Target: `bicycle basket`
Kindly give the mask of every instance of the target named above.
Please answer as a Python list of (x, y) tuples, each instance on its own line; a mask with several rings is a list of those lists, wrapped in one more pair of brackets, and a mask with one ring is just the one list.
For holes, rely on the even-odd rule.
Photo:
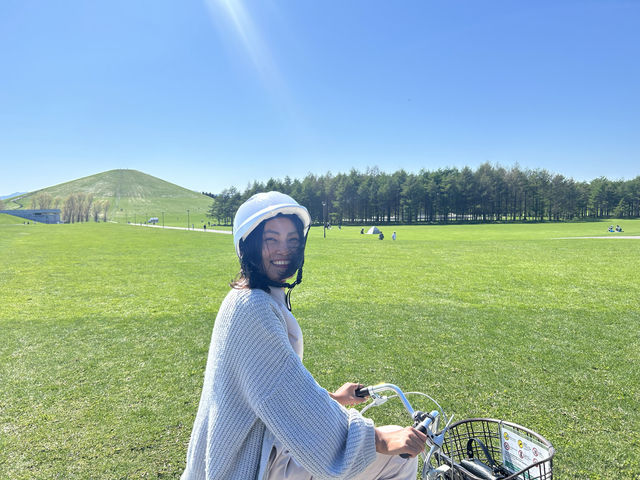
[[(458, 475), (451, 478), (461, 477), (467, 480), (485, 480), (489, 478), (504, 480), (552, 480), (552, 465), (555, 451), (551, 443), (539, 434), (517, 424), (489, 418), (474, 418), (459, 421), (451, 425), (445, 435), (442, 449), (433, 457), (438, 466), (449, 465)], [(478, 472), (465, 468), (470, 462), (483, 463), (495, 470), (495, 476), (479, 476)]]

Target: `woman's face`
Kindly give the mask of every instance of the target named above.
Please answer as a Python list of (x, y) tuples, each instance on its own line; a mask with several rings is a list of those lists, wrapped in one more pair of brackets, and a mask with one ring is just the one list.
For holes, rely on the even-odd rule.
[(276, 217), (267, 221), (264, 227), (262, 243), (262, 262), (264, 271), (268, 278), (276, 282), (280, 282), (293, 275), (290, 271), (291, 262), (294, 260), (300, 246), (301, 240), (298, 232), (292, 220), (286, 217)]

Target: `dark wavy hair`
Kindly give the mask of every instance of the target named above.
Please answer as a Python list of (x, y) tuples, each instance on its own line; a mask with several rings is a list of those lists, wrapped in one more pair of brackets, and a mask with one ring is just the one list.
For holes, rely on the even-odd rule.
[(293, 283), (275, 282), (267, 276), (263, 266), (262, 249), (264, 228), (266, 223), (270, 218), (261, 222), (245, 239), (239, 241), (240, 259), (240, 272), (230, 284), (231, 288), (242, 289), (246, 288), (253, 289), (258, 288), (270, 293), (270, 287), (289, 288), (288, 297), (291, 289), (302, 281), (302, 269), (304, 262), (304, 253), (306, 242), (303, 223), (297, 215), (289, 214), (279, 214), (273, 218), (282, 217), (291, 219), (298, 233), (300, 240), (300, 244), (297, 251), (293, 253), (291, 264), (284, 278), (289, 278), (297, 271), (296, 279)]

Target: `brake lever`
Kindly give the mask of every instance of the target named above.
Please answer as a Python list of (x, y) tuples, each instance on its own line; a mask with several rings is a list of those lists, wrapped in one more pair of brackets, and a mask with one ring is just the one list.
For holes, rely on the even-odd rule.
[(428, 440), (431, 444), (429, 451), (424, 458), (424, 465), (428, 465), (430, 462), (433, 455), (437, 450), (441, 449), (444, 442), (444, 437), (453, 419), (454, 415), (452, 414), (447, 423), (441, 432), (437, 436), (428, 435)]
[(438, 447), (439, 448), (441, 448), (444, 442), (444, 437), (453, 419), (454, 415), (455, 414), (452, 414), (447, 423), (440, 433), (436, 436), (431, 439), (434, 445)]
[(376, 393), (371, 393), (370, 397), (372, 401), (362, 409), (360, 413), (363, 414), (370, 408), (379, 406), (383, 404), (388, 400), (388, 396), (382, 396)]

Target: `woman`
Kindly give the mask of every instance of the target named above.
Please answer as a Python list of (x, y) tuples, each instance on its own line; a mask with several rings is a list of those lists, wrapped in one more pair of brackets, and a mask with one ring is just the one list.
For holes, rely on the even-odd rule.
[[(301, 282), (305, 245), (311, 219), (307, 211), (289, 196), (276, 192), (255, 194), (239, 208), (235, 216), (233, 230), (236, 252), (240, 260), (241, 270), (220, 308), (214, 326), (200, 403), (187, 453), (187, 465), (181, 479), (256, 479), (265, 480), (285, 479), (306, 480), (324, 478), (369, 480), (379, 478), (416, 479), (417, 456), (423, 449), (427, 437), (413, 428), (375, 428), (372, 422), (346, 406), (363, 401), (354, 395), (359, 384), (347, 383), (332, 394), (321, 388), (302, 364), (303, 349), (302, 332), (291, 312), (289, 298), (292, 288)], [(404, 461), (399, 455), (408, 453), (412, 458)], [(294, 283), (285, 283), (295, 275)]]

